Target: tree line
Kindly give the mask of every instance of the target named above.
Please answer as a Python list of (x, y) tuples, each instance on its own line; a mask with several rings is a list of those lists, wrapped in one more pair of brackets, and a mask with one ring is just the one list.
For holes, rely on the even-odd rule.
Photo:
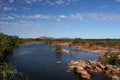
[(108, 46), (111, 47), (116, 45), (120, 46), (120, 39), (84, 39), (78, 38), (74, 38), (68, 39), (70, 38), (66, 39), (62, 38), (64, 39), (40, 39), (38, 38), (34, 40), (38, 41), (50, 44), (57, 42), (62, 42), (60, 43), (64, 42), (62, 43), (67, 42), (69, 42), (71, 46), (72, 45), (83, 45), (87, 43), (91, 46), (94, 45), (99, 45), (104, 47)]

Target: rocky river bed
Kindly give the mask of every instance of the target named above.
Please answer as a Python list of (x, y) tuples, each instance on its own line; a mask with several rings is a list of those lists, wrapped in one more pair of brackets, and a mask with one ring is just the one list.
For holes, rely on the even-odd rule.
[(68, 67), (69, 66), (67, 71), (69, 72), (70, 71), (74, 71), (78, 74), (79, 74), (80, 77), (86, 80), (91, 80), (91, 74), (95, 72), (98, 73), (100, 73), (106, 77), (111, 78), (113, 80), (120, 80), (120, 68), (114, 65), (105, 64), (100, 62), (101, 61), (93, 60), (86, 60), (88, 61), (80, 60), (75, 60), (77, 61), (72, 61), (68, 63)]

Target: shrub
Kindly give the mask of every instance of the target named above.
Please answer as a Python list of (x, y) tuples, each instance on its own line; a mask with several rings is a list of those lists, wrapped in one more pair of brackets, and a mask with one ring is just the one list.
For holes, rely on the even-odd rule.
[(118, 64), (120, 63), (120, 58), (118, 57), (120, 54), (120, 52), (107, 52), (107, 54), (106, 52), (104, 56), (100, 56), (99, 59), (101, 62), (111, 64), (113, 65)]
[(54, 50), (55, 50), (56, 53), (62, 53), (62, 46), (58, 45), (56, 45)]

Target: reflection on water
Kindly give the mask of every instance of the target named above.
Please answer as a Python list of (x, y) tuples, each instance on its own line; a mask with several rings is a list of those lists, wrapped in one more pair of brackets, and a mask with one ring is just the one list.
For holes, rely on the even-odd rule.
[[(76, 60), (80, 59), (87, 60), (91, 60), (98, 59), (99, 55), (98, 54), (94, 54), (81, 51), (76, 51), (72, 48), (70, 48), (74, 50), (70, 53), (58, 54), (53, 51), (50, 47), (44, 44), (40, 43), (27, 43), (26, 45), (19, 47), (14, 50), (14, 54), (11, 59), (10, 57), (9, 63), (10, 62), (15, 66), (18, 71), (18, 72), (22, 72), (28, 75), (29, 80), (79, 80), (78, 74), (74, 74), (73, 72), (67, 73), (66, 71), (68, 66), (67, 63), (72, 60)], [(61, 64), (56, 64), (57, 61), (61, 61), (63, 63)], [(62, 47), (65, 49), (70, 49), (69, 47), (65, 46)], [(97, 79), (95, 80), (99, 80), (101, 79)]]

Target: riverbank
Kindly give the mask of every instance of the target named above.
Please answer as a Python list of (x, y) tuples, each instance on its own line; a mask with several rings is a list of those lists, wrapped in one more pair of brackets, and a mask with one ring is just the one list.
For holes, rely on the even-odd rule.
[(19, 40), (19, 37), (15, 36), (9, 36), (5, 34), (1, 33), (0, 34), (0, 80), (9, 80), (7, 79), (12, 80), (13, 80), (14, 76), (17, 74), (17, 70), (10, 64), (7, 62), (6, 58), (12, 53), (14, 48), (16, 47), (19, 42), (20, 38)]
[(28, 80), (28, 79), (24, 77), (28, 77), (26, 75), (17, 71), (16, 67), (14, 67), (10, 62), (9, 64), (8, 58), (10, 58), (13, 54), (11, 53), (13, 53), (15, 48), (21, 46), (23, 46), (25, 42), (22, 40), (24, 39), (22, 39), (17, 36), (12, 36), (1, 33), (0, 34), (0, 80)]
[(92, 53), (100, 54), (104, 54), (109, 51), (113, 52), (117, 53), (115, 52), (120, 52), (120, 44), (114, 45), (111, 47), (112, 46), (107, 46), (95, 45), (91, 45), (88, 43), (84, 44), (80, 44), (74, 45), (70, 43), (72, 42), (56, 42), (52, 44), (54, 45), (67, 46), (71, 46), (75, 48), (76, 50), (80, 50)]
[(116, 47), (107, 47), (109, 46), (104, 47), (97, 45), (89, 47), (91, 46), (85, 46), (79, 45), (81, 46), (74, 46), (76, 50), (82, 50), (88, 52), (100, 54), (104, 54), (110, 50), (111, 52), (115, 52), (115, 53), (120, 51), (120, 48)]

